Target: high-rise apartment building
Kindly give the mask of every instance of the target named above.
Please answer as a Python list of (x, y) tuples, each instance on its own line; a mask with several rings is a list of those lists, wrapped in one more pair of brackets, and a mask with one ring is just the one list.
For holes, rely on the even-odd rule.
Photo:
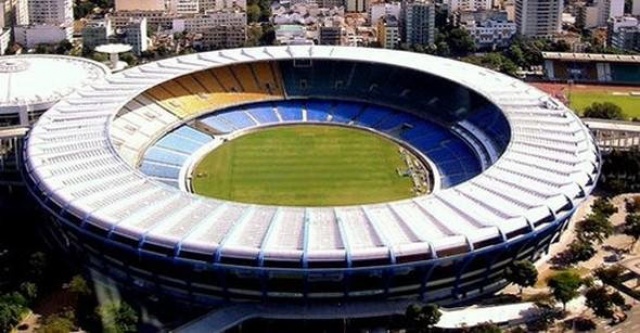
[(38, 25), (69, 26), (73, 26), (73, 0), (28, 0), (29, 24)]
[(411, 45), (431, 45), (435, 43), (435, 6), (433, 3), (424, 1), (423, 1), (406, 4), (405, 17), (406, 30), (405, 31), (405, 41)]
[(129, 23), (123, 28), (125, 33), (124, 42), (132, 46), (132, 52), (137, 55), (140, 55), (142, 52), (147, 50), (149, 45), (148, 41), (147, 32), (147, 18), (140, 18), (138, 19), (131, 19)]
[(561, 29), (561, 19), (563, 7), (563, 0), (516, 0), (515, 5), (515, 15), (517, 30), (519, 34), (530, 37), (548, 37), (559, 33)]
[(450, 11), (467, 11), (486, 10), (490, 10), (493, 4), (493, 0), (447, 0), (447, 4)]

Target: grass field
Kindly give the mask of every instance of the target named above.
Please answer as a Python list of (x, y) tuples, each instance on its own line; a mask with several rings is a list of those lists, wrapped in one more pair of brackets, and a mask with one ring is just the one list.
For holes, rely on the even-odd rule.
[(622, 96), (614, 95), (610, 92), (594, 92), (572, 91), (569, 96), (572, 109), (579, 113), (583, 112), (585, 108), (595, 102), (610, 102), (616, 104), (621, 107), (624, 113), (629, 117), (640, 117), (640, 96)]
[(193, 187), (195, 192), (207, 196), (243, 202), (280, 205), (305, 206), (329, 206), (380, 202), (411, 197), (412, 180), (397, 175), (396, 168), (406, 169), (406, 165), (398, 151), (398, 145), (391, 140), (360, 130), (339, 127), (301, 126), (271, 128), (240, 137), (224, 144), (210, 153), (197, 165), (193, 175)]

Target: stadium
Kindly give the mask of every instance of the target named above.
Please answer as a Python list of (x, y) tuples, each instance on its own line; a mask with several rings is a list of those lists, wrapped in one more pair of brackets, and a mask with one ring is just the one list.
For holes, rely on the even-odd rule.
[[(50, 233), (64, 250), (128, 288), (194, 304), (216, 304), (229, 301), (259, 301), (296, 303), (377, 301), (416, 299), (448, 305), (464, 302), (504, 288), (503, 270), (514, 260), (540, 258), (566, 227), (574, 211), (593, 190), (600, 170), (600, 155), (591, 136), (578, 117), (556, 100), (523, 82), (483, 68), (443, 58), (398, 51), (321, 46), (290, 46), (235, 49), (181, 56), (135, 67), (99, 80), (68, 96), (45, 113), (28, 134), (23, 155), (26, 186), (50, 216)], [(347, 204), (285, 203), (200, 195), (197, 187), (205, 172), (197, 171), (203, 160), (230, 144), (258, 135), (300, 129), (294, 139), (311, 130), (344, 130), (379, 139), (406, 153), (416, 168), (407, 173), (414, 178), (401, 198), (358, 201), (358, 194)], [(378, 142), (365, 149), (347, 144), (365, 174), (369, 158)], [(272, 158), (266, 145), (262, 156), (263, 161)], [(282, 144), (280, 154), (298, 146)], [(271, 198), (269, 190), (260, 197)]]

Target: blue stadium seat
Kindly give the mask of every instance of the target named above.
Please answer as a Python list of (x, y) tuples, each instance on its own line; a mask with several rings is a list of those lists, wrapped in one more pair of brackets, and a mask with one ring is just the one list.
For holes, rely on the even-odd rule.
[(362, 111), (363, 105), (358, 103), (352, 103), (342, 102), (337, 104), (336, 104), (333, 110), (333, 121), (341, 123), (347, 123), (351, 121)]
[(262, 124), (267, 124), (276, 123), (280, 122), (280, 121), (275, 112), (272, 106), (259, 106), (257, 107), (250, 107), (248, 111), (252, 116)]
[(237, 110), (235, 111), (219, 114), (217, 116), (224, 120), (235, 128), (238, 129), (242, 129), (248, 127), (255, 126), (256, 124), (248, 115), (244, 113), (244, 111)]
[(144, 153), (143, 161), (149, 161), (162, 163), (171, 165), (176, 166), (181, 166), (185, 162), (188, 157), (188, 155), (164, 149), (156, 146), (152, 146)]
[(284, 121), (303, 121), (302, 112), (302, 102), (295, 102), (279, 103), (277, 106), (277, 110), (280, 115)]
[(145, 159), (139, 169), (144, 173), (150, 176), (169, 179), (178, 179), (179, 177), (180, 167), (176, 166), (171, 166), (163, 164), (156, 163), (146, 160)]
[(172, 133), (191, 140), (193, 141), (205, 143), (212, 141), (212, 137), (193, 128), (186, 125), (185, 124), (172, 132)]
[(214, 115), (201, 119), (201, 122), (212, 128), (213, 128), (218, 131), (225, 133), (234, 131), (236, 129), (233, 125), (226, 121), (222, 118), (217, 116), (218, 115)]
[(205, 144), (202, 143), (186, 139), (181, 136), (171, 133), (169, 134), (157, 141), (154, 145), (160, 147), (165, 148), (169, 150), (175, 151), (187, 154), (191, 154)]

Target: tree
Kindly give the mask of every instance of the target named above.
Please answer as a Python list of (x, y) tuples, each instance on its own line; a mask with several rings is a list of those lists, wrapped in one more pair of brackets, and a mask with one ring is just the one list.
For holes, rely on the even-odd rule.
[(585, 294), (586, 301), (585, 304), (588, 307), (593, 310), (594, 314), (599, 317), (606, 318), (612, 318), (614, 311), (614, 305), (611, 296), (608, 292), (605, 287), (592, 287), (587, 290)]
[(594, 270), (594, 275), (605, 284), (614, 285), (622, 282), (622, 276), (625, 270), (622, 266), (618, 265), (607, 267), (599, 267)]
[(597, 252), (592, 243), (588, 241), (578, 238), (573, 241), (569, 244), (568, 253), (569, 254), (571, 263), (577, 263), (582, 261), (586, 261), (592, 258)]
[(19, 288), (20, 292), (28, 301), (28, 302), (32, 302), (36, 299), (38, 291), (38, 288), (36, 284), (31, 282), (24, 282), (20, 284)]
[(599, 213), (593, 213), (586, 216), (584, 220), (580, 221), (576, 224), (576, 231), (579, 239), (591, 242), (603, 243), (605, 239), (612, 235), (614, 231), (614, 227), (607, 217)]
[(247, 18), (247, 22), (250, 23), (255, 23), (259, 21), (261, 13), (261, 9), (260, 8), (257, 4), (252, 4), (254, 5), (248, 5), (246, 10)]
[(518, 285), (520, 289), (520, 294), (523, 294), (523, 287), (530, 287), (534, 285), (537, 281), (538, 277), (538, 272), (535, 266), (528, 260), (523, 260), (521, 261), (516, 261), (510, 266), (506, 268), (505, 275), (505, 279), (509, 282)]
[(625, 223), (622, 230), (623, 234), (627, 235), (632, 237), (633, 241), (631, 248), (633, 248), (640, 238), (640, 215), (634, 213), (628, 214), (625, 218)]
[(469, 333), (500, 333), (504, 331), (500, 328), (500, 327), (495, 324), (491, 322), (487, 322), (479, 324), (473, 327), (469, 330)]
[(49, 316), (45, 319), (43, 324), (38, 328), (38, 333), (67, 333), (73, 331), (74, 327), (74, 324), (71, 318), (70, 318), (56, 314)]
[(454, 28), (446, 34), (446, 39), (450, 50), (453, 55), (462, 56), (469, 54), (475, 50), (475, 43), (473, 38), (472, 38), (467, 30), (460, 28)]
[(0, 331), (5, 332), (9, 332), (13, 326), (17, 324), (20, 319), (22, 314), (26, 309), (27, 302), (25, 298), (17, 292), (10, 293), (0, 296)]
[(572, 271), (561, 271), (550, 278), (547, 282), (548, 287), (549, 287), (554, 298), (559, 301), (563, 304), (563, 310), (566, 310), (566, 303), (579, 295), (578, 290), (582, 283), (580, 276), (576, 273)]
[(599, 118), (603, 119), (624, 120), (628, 119), (624, 113), (623, 113), (621, 108), (617, 105), (613, 103), (609, 102), (595, 102), (586, 107), (583, 113), (583, 116), (589, 118)]
[(442, 314), (441, 313), (438, 306), (434, 304), (427, 304), (423, 306), (416, 304), (411, 304), (406, 310), (405, 314), (405, 318), (407, 322), (408, 328), (415, 332), (429, 332), (438, 321), (439, 321)]
[(103, 322), (104, 328), (104, 332), (113, 333), (119, 333), (136, 332), (137, 330), (138, 315), (134, 309), (128, 304), (122, 301), (118, 302), (108, 303), (98, 307), (97, 312)]
[(609, 198), (605, 197), (600, 197), (595, 199), (591, 206), (592, 212), (598, 214), (598, 213), (608, 218), (614, 214), (618, 212), (618, 208), (613, 204)]
[(69, 291), (78, 295), (88, 295), (92, 292), (91, 291), (87, 282), (81, 275), (74, 275), (68, 285), (68, 287)]

